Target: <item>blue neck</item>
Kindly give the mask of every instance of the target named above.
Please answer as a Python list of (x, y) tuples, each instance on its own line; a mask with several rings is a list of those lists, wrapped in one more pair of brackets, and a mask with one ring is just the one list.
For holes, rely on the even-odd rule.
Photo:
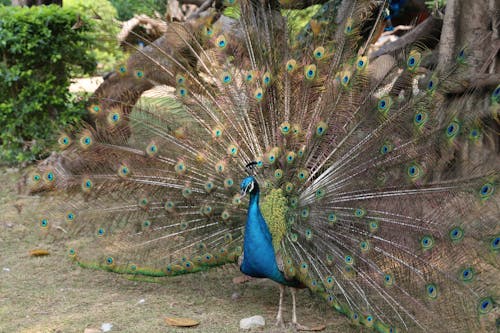
[[(273, 250), (272, 252), (272, 256), (275, 257), (274, 247), (272, 245), (272, 236), (270, 232), (267, 224), (260, 210), (259, 203), (260, 196), (260, 192), (258, 191), (250, 195), (249, 206), (247, 216), (246, 228), (245, 235), (249, 231), (256, 236), (261, 240), (266, 242), (266, 248), (270, 246)], [(254, 245), (264, 246), (260, 242)]]
[(250, 194), (249, 209), (250, 212), (251, 207), (256, 206), (260, 213), (259, 203), (260, 197), (260, 191), (255, 192), (257, 193), (252, 193)]
[(268, 278), (282, 284), (293, 285), (293, 281), (287, 281), (281, 271), (279, 271), (276, 261), (275, 252), (272, 243), (272, 237), (268, 227), (261, 213), (259, 206), (259, 193), (258, 191), (251, 193), (244, 238), (244, 258), (240, 268), (242, 272), (253, 277)]

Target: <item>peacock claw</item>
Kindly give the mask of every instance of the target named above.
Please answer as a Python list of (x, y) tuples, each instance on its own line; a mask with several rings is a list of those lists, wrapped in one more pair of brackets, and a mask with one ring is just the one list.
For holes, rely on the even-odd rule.
[(296, 331), (310, 331), (310, 328), (301, 324), (297, 323), (292, 323), (292, 328)]

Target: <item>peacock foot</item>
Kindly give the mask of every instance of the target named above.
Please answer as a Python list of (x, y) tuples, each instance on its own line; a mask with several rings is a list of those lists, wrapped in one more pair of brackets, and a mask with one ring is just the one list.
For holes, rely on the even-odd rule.
[(280, 295), (279, 301), (279, 305), (278, 312), (276, 318), (276, 326), (283, 328), (285, 327), (283, 318), (282, 313), (283, 303), (283, 299), (285, 288), (283, 285), (279, 285)]
[(293, 309), (292, 316), (292, 328), (296, 331), (321, 331), (325, 329), (327, 327), (324, 325), (318, 325), (313, 327), (309, 327), (301, 324), (297, 322), (296, 307), (296, 293), (297, 289), (295, 288), (289, 288), (291, 289), (292, 299), (292, 305)]
[(282, 328), (285, 328), (285, 324), (283, 318), (281, 317), (277, 317), (276, 320), (275, 326)]
[(294, 323), (292, 323), (292, 328), (296, 331), (310, 331), (310, 329), (309, 327), (296, 322)]

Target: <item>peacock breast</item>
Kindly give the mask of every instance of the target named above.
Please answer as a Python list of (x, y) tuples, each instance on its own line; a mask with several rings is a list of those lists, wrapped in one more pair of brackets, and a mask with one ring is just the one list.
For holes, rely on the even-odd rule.
[(242, 263), (240, 269), (243, 273), (254, 277), (275, 279), (277, 272), (279, 272), (275, 256), (271, 235), (264, 219), (258, 208), (258, 205), (251, 206), (248, 213), (244, 239), (244, 244), (243, 248), (244, 254)]

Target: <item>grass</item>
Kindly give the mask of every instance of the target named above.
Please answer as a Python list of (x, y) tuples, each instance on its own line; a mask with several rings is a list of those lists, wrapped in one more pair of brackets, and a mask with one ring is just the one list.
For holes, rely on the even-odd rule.
[[(23, 171), (2, 168), (0, 172), (0, 278), (0, 332), (82, 332), (86, 329), (99, 329), (104, 322), (113, 324), (111, 332), (239, 332), (239, 319), (261, 314), (266, 320), (266, 328), (255, 330), (259, 332), (291, 332), (291, 329), (279, 329), (274, 327), (279, 292), (275, 284), (267, 280), (258, 280), (243, 284), (234, 284), (231, 279), (242, 275), (235, 267), (221, 268), (208, 272), (161, 279), (154, 283), (130, 279), (122, 275), (80, 268), (67, 259), (65, 244), (55, 238), (38, 233), (33, 217), (32, 198), (18, 198), (16, 184), (22, 177)], [(346, 319), (327, 307), (324, 303), (311, 297), (306, 289), (298, 293), (298, 318), (303, 324), (313, 326), (320, 324), (328, 325), (324, 332), (360, 332), (359, 328), (352, 328)], [(189, 317), (200, 321), (199, 327), (191, 328), (174, 328), (167, 325), (163, 319), (167, 317)], [(291, 322), (291, 301), (288, 292), (285, 301), (285, 322)], [(47, 249), (51, 255), (40, 257), (31, 257), (28, 252), (34, 249)], [(57, 197), (41, 199), (45, 210), (59, 203)], [(20, 213), (16, 208), (16, 204), (23, 209)]]

